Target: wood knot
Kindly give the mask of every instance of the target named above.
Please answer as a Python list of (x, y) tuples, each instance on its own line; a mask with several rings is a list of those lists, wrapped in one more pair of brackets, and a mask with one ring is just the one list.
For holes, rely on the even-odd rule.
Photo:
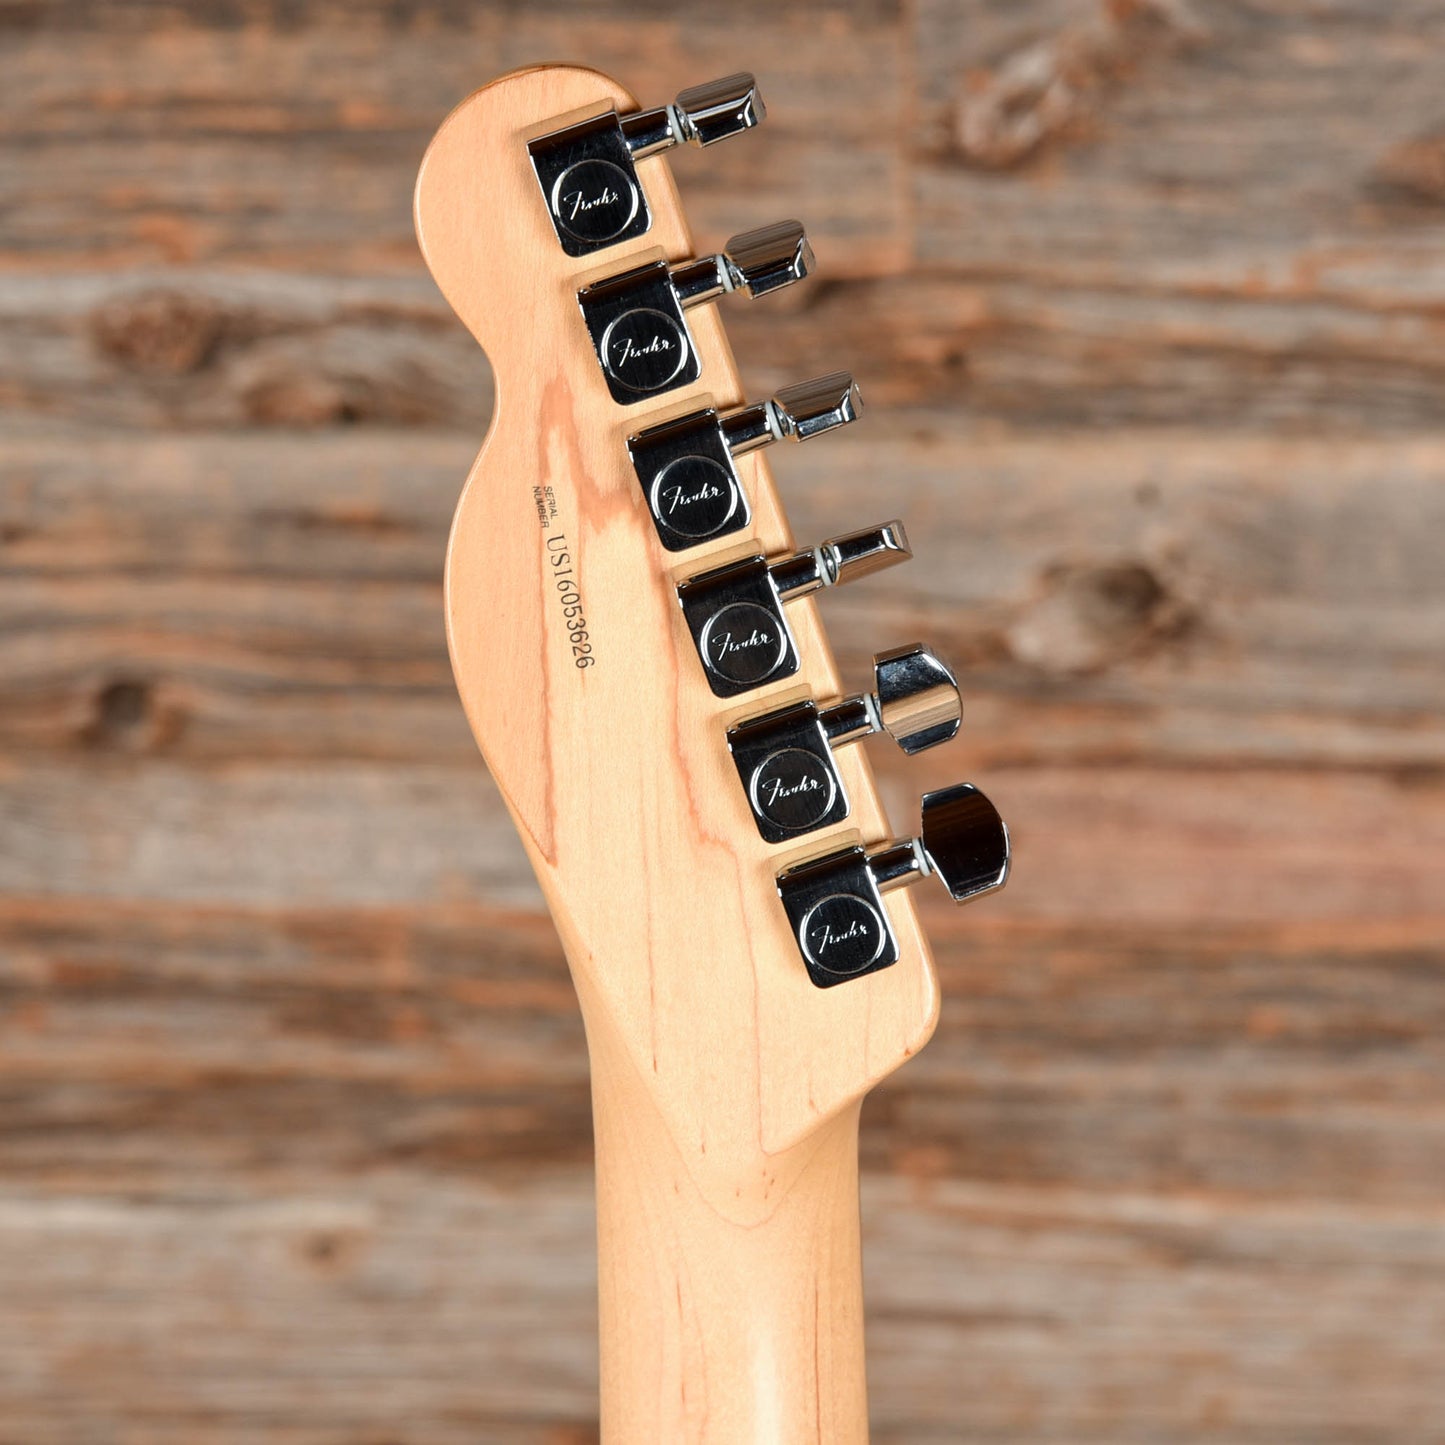
[(1382, 157), (1376, 168), (1376, 187), (1386, 195), (1416, 204), (1431, 205), (1445, 205), (1445, 134), (1438, 133), (1412, 139), (1396, 146)]
[(1059, 565), (1045, 573), (1038, 595), (1007, 632), (1013, 656), (1048, 673), (1086, 673), (1100, 670), (1126, 657), (1136, 656), (1184, 633), (1191, 619), (1189, 611), (1148, 566), (1132, 559), (1104, 563)]
[(378, 409), (365, 380), (287, 369), (279, 373), (258, 379), (244, 391), (243, 404), (247, 420), (260, 425), (311, 427), (339, 424), (348, 425), (373, 419)]
[(362, 1241), (356, 1232), (342, 1229), (320, 1229), (303, 1237), (298, 1243), (298, 1253), (307, 1266), (321, 1274), (333, 1275), (348, 1272), (355, 1264), (363, 1249)]
[(162, 290), (127, 297), (102, 306), (92, 317), (92, 332), (100, 353), (133, 370), (155, 375), (179, 376), (198, 371), (212, 359), (221, 338), (225, 319), (220, 308), (208, 298)]
[(94, 730), (103, 738), (114, 739), (133, 733), (143, 725), (151, 710), (151, 688), (147, 682), (126, 679), (112, 681), (104, 686), (96, 696), (92, 721)]
[(298, 357), (259, 358), (248, 369), (240, 388), (245, 419), (257, 425), (296, 427), (381, 424), (398, 425), (426, 425), (442, 420), (448, 413), (444, 390), (430, 374), (402, 366), (369, 372)]
[(174, 740), (182, 729), (182, 716), (179, 709), (162, 707), (158, 702), (154, 686), (150, 681), (136, 678), (116, 678), (105, 683), (94, 696), (89, 717), (80, 732), (82, 742), (94, 748), (134, 752), (158, 747)]
[(970, 77), (952, 115), (951, 149), (966, 162), (985, 169), (1005, 170), (1027, 161), (1051, 139), (1075, 133), (1144, 55), (1204, 38), (1205, 32), (1184, 0), (1110, 0), (1094, 14), (1047, 37), (1010, 52), (994, 69)]

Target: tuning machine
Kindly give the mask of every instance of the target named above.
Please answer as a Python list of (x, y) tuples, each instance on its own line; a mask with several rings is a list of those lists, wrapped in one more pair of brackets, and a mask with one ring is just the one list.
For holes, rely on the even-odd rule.
[(651, 214), (635, 171), (635, 161), (685, 142), (704, 147), (758, 125), (766, 113), (755, 79), (744, 72), (683, 90), (672, 104), (620, 116), (614, 109), (531, 141), (528, 150), (559, 241), (568, 256), (583, 256), (648, 232)]
[(937, 876), (957, 903), (1003, 887), (1009, 873), (1008, 830), (991, 802), (972, 784), (962, 784), (924, 794), (920, 836), (867, 850), (855, 846), (789, 869), (777, 877), (778, 890), (812, 983), (825, 988), (891, 965), (899, 959), (899, 949), (881, 895), (931, 873)]
[(801, 701), (732, 727), (726, 737), (759, 832), (766, 841), (776, 844), (843, 820), (848, 814), (849, 804), (832, 750), (873, 733), (886, 732), (909, 755), (954, 738), (961, 723), (961, 703), (957, 684), (950, 670), (923, 644), (915, 644), (875, 656), (875, 691), (856, 695), (821, 709), (813, 700)]
[(804, 440), (855, 420), (862, 409), (861, 396), (849, 373), (838, 372), (780, 389), (766, 400), (720, 412), (709, 407), (629, 437), (627, 446), (661, 541), (669, 551), (679, 551), (746, 528), (751, 514), (733, 462), (736, 457), (779, 440)]
[(577, 297), (613, 399), (630, 405), (694, 382), (700, 375), (700, 365), (683, 312), (736, 290), (757, 297), (805, 278), (815, 262), (802, 225), (791, 219), (737, 235), (719, 253), (671, 265), (659, 260), (582, 288)]
[(783, 611), (783, 602), (865, 576), (912, 557), (902, 523), (897, 520), (840, 536), (777, 560), (755, 555), (691, 578), (677, 588), (683, 611), (713, 693), (721, 697), (731, 697), (798, 671), (798, 653)]

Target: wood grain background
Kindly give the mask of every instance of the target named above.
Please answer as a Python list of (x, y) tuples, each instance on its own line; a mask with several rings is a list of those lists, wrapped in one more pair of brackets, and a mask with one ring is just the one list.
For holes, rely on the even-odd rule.
[(6, 1445), (575, 1445), (595, 1439), (590, 1133), (584, 1044), (553, 932), (454, 700), (438, 585), (446, 523), (490, 410), (490, 374), (416, 257), (408, 201), (420, 150), (451, 104), (502, 69), (547, 58), (591, 62), (653, 100), (728, 69), (758, 70), (773, 113), (757, 137), (675, 162), (701, 240), (792, 213), (810, 223), (823, 279), (727, 319), (750, 389), (846, 364), (873, 403), (863, 426), (777, 463), (800, 536), (902, 513), (918, 560), (826, 604), (846, 674), (863, 682), (874, 649), (923, 636), (959, 664), (968, 693), (967, 741), (907, 767), (876, 749), (893, 818), (905, 826), (923, 786), (973, 775), (1011, 820), (1018, 862), (1008, 894), (961, 914), (929, 905), (947, 1002), (937, 1040), (864, 1110), (865, 1214), (874, 1426), (881, 1444), (1422, 1445), (1445, 1440), (1445, 148), (1445, 6), (1437, 0), (734, 2), (694, 13), (621, 2), (0, 0), (0, 1440)]

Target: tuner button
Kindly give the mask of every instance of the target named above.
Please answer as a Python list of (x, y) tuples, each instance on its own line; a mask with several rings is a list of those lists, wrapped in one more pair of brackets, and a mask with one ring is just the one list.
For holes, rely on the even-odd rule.
[(925, 793), (922, 802), (922, 825), (918, 845), (930, 871), (936, 874), (957, 903), (1002, 887), (1008, 878), (1010, 850), (1007, 828), (997, 810), (973, 784), (962, 784)]
[(688, 142), (705, 147), (754, 127), (765, 118), (766, 111), (755, 77), (748, 73), (739, 73), (686, 89), (677, 96), (674, 105), (679, 129)]
[(727, 289), (746, 291), (750, 296), (757, 297), (804, 279), (814, 267), (815, 259), (802, 225), (794, 219), (776, 223), (734, 236), (726, 244), (721, 258), (727, 275)]
[(960, 692), (952, 672), (927, 646), (917, 644), (878, 654), (874, 661), (876, 684), (875, 700), (880, 723), (905, 754), (911, 755), (952, 739), (959, 731), (962, 713)]
[(781, 436), (791, 439), (804, 440), (833, 428), (856, 421), (862, 409), (861, 393), (849, 373), (841, 371), (778, 389), (770, 403), (775, 424)]
[(969, 783), (924, 794), (920, 837), (887, 843), (866, 853), (857, 845), (789, 868), (778, 875), (776, 884), (812, 982), (826, 988), (844, 979), (896, 963), (899, 952), (882, 904), (882, 894), (934, 872), (957, 903), (1003, 887), (1009, 872), (1009, 841), (1006, 827), (988, 799)]

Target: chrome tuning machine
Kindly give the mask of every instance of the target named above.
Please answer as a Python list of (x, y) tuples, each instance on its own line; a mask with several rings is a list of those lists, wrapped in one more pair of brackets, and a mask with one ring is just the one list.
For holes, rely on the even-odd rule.
[(757, 297), (805, 278), (814, 266), (814, 258), (801, 223), (788, 220), (735, 236), (720, 253), (670, 265), (659, 260), (582, 288), (577, 297), (613, 399), (622, 404), (633, 404), (694, 382), (700, 375), (700, 365), (683, 312), (736, 290)]
[(849, 804), (832, 750), (873, 733), (887, 732), (905, 753), (912, 754), (955, 737), (961, 722), (961, 704), (958, 686), (950, 670), (923, 644), (915, 644), (875, 656), (875, 691), (856, 695), (821, 709), (811, 698), (735, 725), (726, 736), (760, 836), (775, 844), (842, 821), (849, 813)]
[(707, 146), (758, 125), (766, 113), (754, 76), (736, 74), (682, 91), (672, 104), (622, 115), (613, 110), (532, 140), (528, 150), (559, 242), (568, 256), (583, 256), (648, 232), (651, 220), (646, 198), (636, 176), (635, 161), (683, 143)]
[(924, 794), (920, 836), (865, 851), (857, 846), (790, 868), (778, 876), (777, 887), (812, 983), (825, 988), (892, 965), (900, 951), (881, 894), (930, 874), (937, 876), (957, 903), (1003, 887), (1008, 875), (1010, 851), (1006, 826), (989, 800), (972, 784), (962, 784)]
[(912, 557), (901, 521), (895, 521), (829, 539), (818, 546), (776, 560), (756, 555), (709, 571), (681, 584), (677, 592), (712, 693), (729, 698), (797, 672), (799, 664), (797, 648), (784, 615), (783, 603), (819, 589), (855, 580)]
[(779, 389), (770, 399), (724, 411), (704, 409), (642, 432), (627, 439), (632, 462), (663, 546), (677, 552), (747, 528), (751, 514), (733, 462), (738, 456), (780, 440), (804, 440), (855, 420), (863, 407), (860, 395), (849, 373), (839, 372)]

